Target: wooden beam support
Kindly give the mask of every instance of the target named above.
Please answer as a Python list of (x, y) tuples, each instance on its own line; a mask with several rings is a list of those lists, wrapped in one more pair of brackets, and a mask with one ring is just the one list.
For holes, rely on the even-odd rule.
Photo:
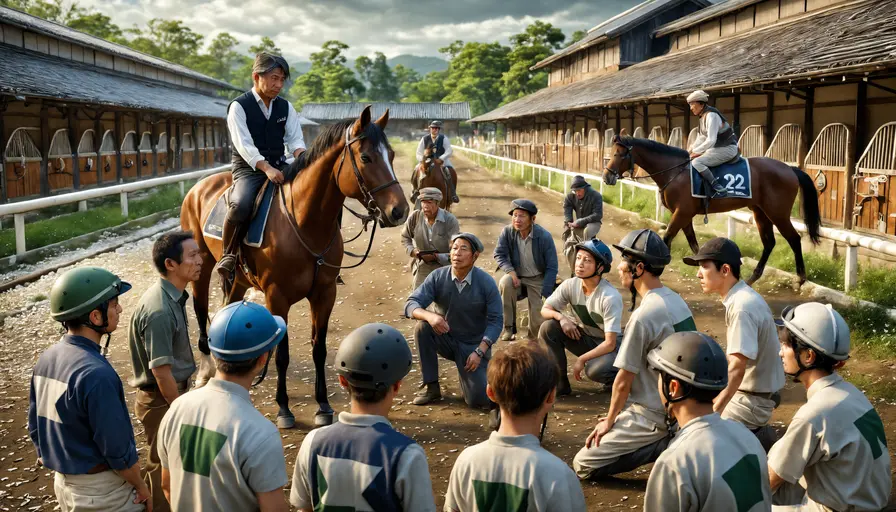
[(77, 131), (78, 126), (77, 119), (77, 107), (72, 106), (67, 109), (67, 123), (69, 143), (72, 150), (72, 166), (73, 190), (80, 190), (80, 165), (78, 149), (79, 138)]
[(814, 113), (815, 107), (814, 103), (815, 95), (815, 88), (809, 88), (806, 93), (803, 127), (803, 144), (804, 148), (800, 157), (800, 163), (802, 164), (804, 155), (808, 152), (815, 137), (814, 132)]
[(158, 139), (159, 133), (158, 126), (160, 121), (155, 115), (150, 120), (150, 140), (152, 152), (152, 160), (151, 175), (154, 177), (158, 175), (159, 160), (158, 153)]
[(135, 122), (135, 134), (137, 154), (135, 158), (134, 165), (138, 168), (136, 169), (137, 179), (144, 177), (143, 170), (142, 156), (140, 152), (140, 143), (142, 139), (141, 122), (141, 116), (139, 112), (134, 114)]
[(740, 118), (741, 102), (741, 98), (739, 94), (734, 96), (734, 114), (732, 119), (733, 123), (732, 127), (735, 133), (739, 135), (741, 132), (740, 128), (741, 126)]
[(175, 146), (170, 142), (174, 136), (171, 119), (167, 116), (165, 122), (166, 124), (166, 129), (165, 133), (166, 137), (166, 145), (167, 151), (166, 168), (162, 170), (163, 174), (168, 172), (169, 169), (175, 169)]
[(101, 186), (103, 181), (104, 167), (101, 156), (99, 154), (103, 133), (101, 120), (103, 115), (103, 111), (98, 111), (93, 115), (94, 145), (94, 149), (96, 156), (91, 171), (96, 171), (96, 182), (97, 186)]
[[(672, 128), (671, 111), (671, 106), (667, 103), (665, 106), (665, 133), (666, 137), (670, 136)], [(663, 141), (661, 142), (665, 143), (668, 141)]]
[(643, 103), (641, 111), (642, 123), (642, 128), (644, 132), (645, 136), (649, 136), (650, 131), (651, 127), (649, 125), (649, 106), (647, 103)]
[(175, 156), (175, 162), (174, 169), (181, 172), (183, 163), (182, 156), (183, 152), (182, 145), (182, 126), (180, 120), (175, 121), (175, 148), (176, 148), (174, 152)]
[(770, 144), (774, 135), (774, 92), (768, 92), (766, 95), (766, 114), (765, 133), (766, 143)]
[(866, 82), (858, 82), (855, 107), (854, 134), (851, 151), (851, 165), (847, 167), (846, 186), (844, 201), (843, 227), (850, 230), (853, 226), (853, 208), (855, 204), (855, 182), (858, 178), (855, 168), (868, 141), (868, 116), (867, 101), (868, 87)]
[(119, 110), (114, 112), (113, 138), (115, 149), (116, 171), (116, 183), (121, 183), (123, 180), (123, 166), (121, 150), (121, 142), (123, 138), (121, 118), (122, 114)]
[(865, 81), (868, 85), (884, 91), (888, 92), (892, 94), (896, 94), (896, 89), (895, 89), (885, 86), (878, 84), (870, 80)]
[(50, 191), (48, 175), (48, 152), (50, 143), (49, 124), (49, 108), (47, 104), (42, 104), (40, 111), (40, 133), (39, 148), (41, 153), (40, 172), (40, 195), (45, 197), (49, 195)]
[[(5, 151), (0, 151), (0, 200), (4, 203), (8, 202), (7, 180), (7, 176), (5, 155)], [(8, 104), (7, 98), (3, 98), (0, 102), (0, 141), (5, 143), (7, 140), (5, 132), (5, 126), (4, 117)]]

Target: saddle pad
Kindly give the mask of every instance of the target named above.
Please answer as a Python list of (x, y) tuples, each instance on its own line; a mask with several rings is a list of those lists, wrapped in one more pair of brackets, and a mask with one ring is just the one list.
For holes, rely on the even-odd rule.
[[(265, 189), (258, 207), (249, 223), (249, 227), (243, 243), (251, 247), (258, 247), (262, 245), (265, 228), (273, 202), (275, 186), (268, 184)], [(210, 238), (221, 240), (224, 222), (228, 209), (226, 202), (229, 189), (219, 197), (203, 226), (203, 234)]]
[[(710, 170), (719, 182), (727, 189), (728, 197), (739, 198), (752, 198), (751, 177), (749, 163), (748, 159), (742, 156), (732, 163), (726, 163), (716, 167), (711, 167)], [(694, 198), (706, 198), (709, 188), (702, 176), (693, 166), (690, 167), (691, 187), (691, 193)]]

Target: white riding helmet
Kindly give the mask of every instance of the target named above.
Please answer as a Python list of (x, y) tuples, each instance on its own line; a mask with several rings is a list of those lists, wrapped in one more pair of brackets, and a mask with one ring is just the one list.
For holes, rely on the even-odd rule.
[(784, 327), (802, 343), (832, 359), (839, 361), (843, 361), (849, 358), (850, 344), (850, 328), (841, 315), (828, 304), (823, 304), (816, 302), (811, 302), (785, 308), (780, 319), (776, 320), (777, 325)]
[(701, 90), (697, 90), (688, 95), (686, 99), (687, 103), (699, 102), (708, 103), (709, 99), (709, 95), (705, 91)]

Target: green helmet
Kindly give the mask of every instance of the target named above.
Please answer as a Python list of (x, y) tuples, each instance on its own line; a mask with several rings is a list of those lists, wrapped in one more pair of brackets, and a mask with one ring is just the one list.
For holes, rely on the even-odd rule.
[(61, 322), (77, 319), (85, 316), (108, 301), (126, 292), (131, 289), (131, 285), (123, 281), (116, 275), (104, 269), (96, 267), (79, 267), (66, 272), (56, 279), (50, 293), (50, 306), (52, 319)]
[(354, 387), (368, 389), (384, 389), (403, 379), (410, 371), (412, 363), (412, 353), (404, 336), (395, 328), (383, 323), (371, 323), (354, 330), (340, 345), (336, 355), (335, 366), (337, 373), (341, 375)]

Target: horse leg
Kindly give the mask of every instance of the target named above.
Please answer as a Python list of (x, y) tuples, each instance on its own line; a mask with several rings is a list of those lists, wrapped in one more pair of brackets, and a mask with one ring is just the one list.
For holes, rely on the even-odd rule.
[(312, 356), (315, 368), (315, 399), (319, 405), (319, 410), (315, 413), (314, 422), (315, 426), (325, 426), (333, 423), (334, 413), (328, 399), (325, 371), (327, 351), (326, 340), (329, 319), (335, 303), (336, 295), (336, 286), (320, 286), (309, 299), (311, 311), (312, 329)]
[(688, 242), (689, 246), (694, 254), (698, 252), (700, 247), (691, 221), (683, 227), (683, 231), (685, 235)]
[[(691, 225), (692, 216), (688, 216), (681, 213), (683, 210), (677, 209), (672, 214), (669, 224), (663, 237), (664, 243), (671, 249), (671, 243), (680, 230)], [(692, 225), (691, 230), (693, 231)]]
[(211, 358), (208, 342), (208, 328), (210, 288), (210, 283), (213, 272), (214, 260), (205, 257), (199, 279), (192, 283), (193, 297), (193, 305), (199, 331), (198, 347), (200, 352), (200, 360), (199, 369), (196, 379), (196, 386), (200, 387), (214, 376), (215, 368)]
[(806, 283), (807, 277), (801, 245), (800, 235), (792, 225), (788, 211), (781, 214), (776, 214), (770, 217), (771, 221), (788, 243), (791, 248), (794, 255), (796, 272), (799, 277), (799, 285)]
[(770, 255), (776, 243), (774, 232), (774, 226), (772, 222), (764, 212), (758, 208), (751, 208), (760, 238), (763, 245), (763, 250), (756, 268), (747, 282), (750, 286), (761, 277)]
[[(295, 418), (288, 405), (288, 396), (286, 384), (286, 380), (289, 362), (289, 344), (287, 332), (277, 346), (275, 356), (275, 366), (277, 370), (277, 380), (276, 401), (279, 407), (276, 424), (279, 429), (289, 429), (295, 427)], [(290, 305), (287, 300), (274, 291), (270, 291), (266, 296), (266, 304), (270, 312), (274, 315), (282, 317), (287, 324)]]

